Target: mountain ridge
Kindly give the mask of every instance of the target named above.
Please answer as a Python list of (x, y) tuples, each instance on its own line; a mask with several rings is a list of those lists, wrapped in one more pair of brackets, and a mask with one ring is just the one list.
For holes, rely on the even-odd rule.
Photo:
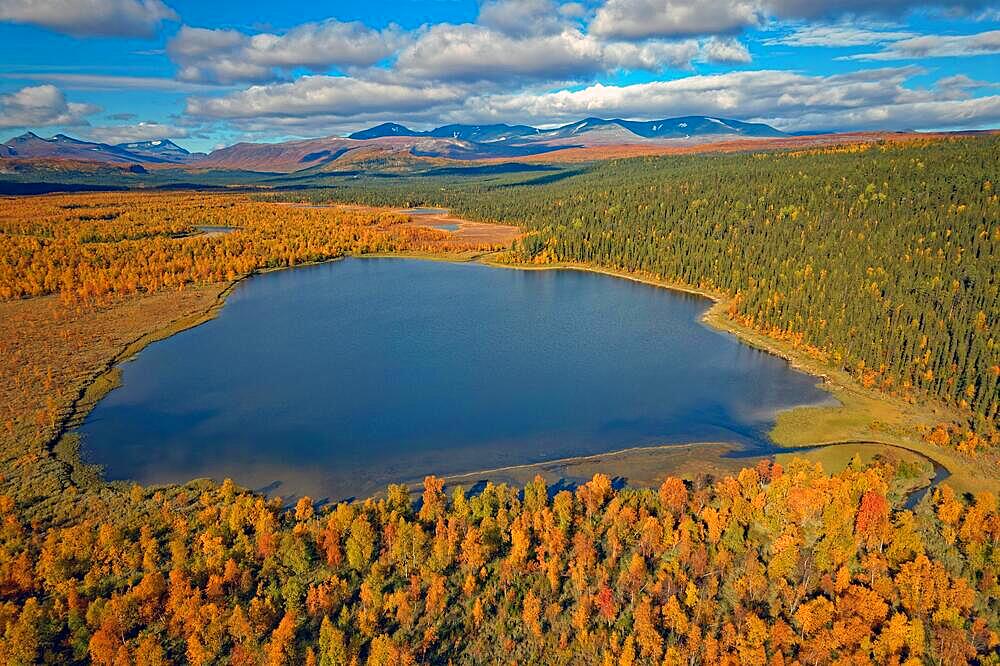
[(417, 131), (397, 123), (385, 123), (350, 134), (347, 138), (361, 140), (392, 136), (450, 138), (481, 142), (488, 141), (509, 141), (513, 142), (535, 140), (551, 137), (570, 137), (602, 127), (617, 126), (641, 139), (668, 138), (691, 138), (695, 136), (738, 135), (756, 137), (768, 136), (775, 137), (789, 135), (765, 123), (752, 123), (720, 117), (694, 115), (647, 121), (637, 121), (618, 118), (610, 119), (590, 117), (555, 128), (545, 129), (524, 125), (490, 124), (480, 125), (458, 124), (447, 125), (424, 131)]
[(47, 139), (29, 131), (10, 139), (0, 145), (0, 157), (49, 158), (118, 163), (159, 163), (180, 164), (187, 163), (191, 158), (201, 154), (193, 154), (167, 139), (112, 144), (81, 140), (61, 133)]
[(0, 144), (0, 158), (35, 158), (64, 159), (119, 164), (235, 169), (268, 172), (294, 172), (302, 170), (339, 170), (346, 167), (385, 168), (385, 164), (407, 164), (415, 161), (512, 159), (532, 157), (563, 150), (586, 148), (600, 149), (610, 146), (684, 146), (728, 140), (781, 138), (791, 136), (764, 123), (752, 123), (712, 116), (684, 116), (660, 120), (644, 121), (590, 117), (558, 127), (546, 128), (501, 123), (483, 124), (450, 124), (423, 131), (414, 130), (398, 123), (387, 122), (345, 136), (334, 136), (269, 143), (238, 143), (215, 150), (208, 154), (190, 152), (168, 139), (140, 141), (112, 144), (81, 140), (60, 133), (47, 140), (31, 131)]

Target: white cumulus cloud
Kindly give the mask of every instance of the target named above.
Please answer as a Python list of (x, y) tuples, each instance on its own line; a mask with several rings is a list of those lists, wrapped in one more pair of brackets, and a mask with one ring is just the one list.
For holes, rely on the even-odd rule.
[(923, 129), (976, 126), (1000, 122), (1000, 95), (968, 99), (953, 87), (943, 86), (932, 89), (910, 89), (903, 84), (923, 71), (917, 67), (877, 69), (829, 76), (814, 76), (779, 70), (755, 70), (712, 75), (696, 75), (674, 80), (618, 86), (596, 84), (580, 90), (563, 90), (539, 94), (527, 93), (485, 96), (471, 99), (463, 111), (483, 122), (501, 119), (540, 123), (568, 122), (586, 116), (642, 118), (653, 119), (674, 116), (701, 114), (766, 122), (786, 131), (822, 128), (851, 129)]
[(707, 115), (765, 122), (784, 130), (837, 129), (925, 129), (979, 127), (1000, 122), (1000, 95), (971, 98), (968, 91), (985, 84), (963, 77), (945, 77), (932, 87), (913, 87), (908, 80), (925, 73), (919, 67), (891, 67), (825, 76), (816, 76), (782, 70), (750, 70), (625, 85), (594, 84), (585, 88), (504, 93), (474, 85), (456, 84), (416, 85), (386, 82), (367, 82), (348, 77), (313, 76), (293, 83), (273, 84), (222, 97), (189, 99), (188, 111), (194, 117), (232, 122), (257, 132), (289, 130), (305, 135), (333, 128), (356, 128), (388, 120), (427, 126), (455, 122), (472, 123), (503, 122), (548, 125), (572, 122), (588, 116), (651, 119), (688, 115)]
[(993, 6), (991, 0), (680, 0), (606, 0), (598, 7), (590, 26), (591, 33), (609, 38), (640, 39), (663, 37), (714, 35), (738, 32), (746, 28), (764, 25), (769, 18), (810, 20), (865, 16), (898, 17), (913, 9), (924, 7), (934, 7), (958, 14), (967, 14), (981, 8)]
[(924, 35), (897, 41), (886, 46), (882, 51), (848, 56), (842, 59), (859, 60), (888, 60), (919, 59), (937, 57), (961, 57), (1000, 54), (1000, 29), (969, 35)]
[(762, 20), (762, 9), (758, 0), (701, 0), (694, 2), (687, 0), (608, 0), (598, 9), (590, 27), (591, 32), (600, 36), (627, 39), (705, 35), (736, 32), (746, 27), (760, 24)]
[(54, 85), (42, 85), (25, 87), (11, 94), (0, 96), (0, 128), (23, 127), (34, 128), (48, 126), (75, 126), (87, 124), (86, 117), (101, 110), (97, 107), (89, 104), (68, 102), (63, 92)]
[(883, 30), (848, 24), (820, 25), (802, 25), (797, 27), (788, 34), (764, 40), (765, 46), (784, 45), (802, 47), (845, 47), (866, 46), (908, 39), (917, 36), (913, 32), (897, 30)]
[(798, 18), (813, 19), (849, 15), (899, 16), (911, 10), (919, 8), (932, 8), (943, 9), (954, 14), (966, 13), (992, 4), (992, 0), (764, 0), (770, 14), (785, 18)]
[[(562, 12), (560, 7), (552, 0), (489, 0), (481, 6), (477, 23), (510, 35), (518, 36), (561, 32), (567, 24), (567, 12)], [(575, 6), (568, 10), (569, 17), (578, 10)]]
[(391, 26), (381, 31), (372, 29), (358, 22), (329, 21), (304, 24), (282, 34), (264, 33), (249, 35), (235, 30), (199, 28), (184, 26), (168, 45), (168, 53), (179, 66), (179, 78), (188, 81), (208, 81), (220, 83), (269, 81), (276, 78), (276, 71), (306, 68), (321, 71), (333, 66), (369, 66), (389, 57), (404, 43), (405, 37), (398, 28)]
[(253, 86), (244, 91), (220, 97), (188, 99), (187, 112), (193, 116), (226, 119), (240, 119), (270, 117), (349, 116), (390, 112), (403, 113), (423, 110), (446, 104), (455, 104), (465, 96), (465, 91), (456, 87), (437, 85), (411, 85), (361, 80), (345, 76), (304, 76), (293, 82)]
[(87, 130), (84, 136), (93, 141), (110, 144), (117, 144), (170, 139), (177, 139), (189, 137), (189, 133), (187, 129), (167, 124), (155, 122), (140, 122), (132, 125), (119, 125), (92, 127)]
[(745, 46), (734, 38), (727, 38), (713, 37), (702, 45), (702, 58), (709, 62), (727, 64), (749, 63), (752, 59), (751, 55)]
[(396, 68), (401, 75), (417, 78), (464, 81), (545, 80), (571, 79), (621, 70), (640, 70), (657, 72), (672, 68), (685, 68), (700, 53), (697, 40), (650, 40), (639, 43), (623, 41), (606, 41), (569, 26), (558, 33), (535, 35), (513, 36), (476, 24), (439, 24), (428, 29), (398, 56)]
[(160, 0), (0, 0), (0, 20), (35, 25), (75, 36), (151, 37), (163, 20), (177, 20), (177, 14)]

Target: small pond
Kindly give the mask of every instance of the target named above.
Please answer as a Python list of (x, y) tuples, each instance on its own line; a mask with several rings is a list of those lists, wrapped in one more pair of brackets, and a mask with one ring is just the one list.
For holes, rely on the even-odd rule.
[(449, 212), (447, 209), (439, 208), (431, 208), (420, 207), (414, 208), (400, 210), (399, 212), (410, 215), (445, 215)]
[(238, 229), (234, 227), (211, 225), (203, 225), (194, 227), (201, 235), (221, 235), (231, 233)]

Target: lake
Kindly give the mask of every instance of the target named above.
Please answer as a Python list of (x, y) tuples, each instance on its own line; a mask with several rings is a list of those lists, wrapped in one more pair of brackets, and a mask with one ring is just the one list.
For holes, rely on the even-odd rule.
[(287, 497), (303, 494), (330, 499), (365, 496), (395, 481), (672, 442), (735, 441), (751, 452), (771, 449), (766, 435), (779, 409), (830, 400), (814, 378), (792, 369), (785, 360), (756, 350), (698, 322), (711, 303), (703, 298), (598, 274), (571, 270), (527, 271), (434, 261), (352, 258), (332, 263), (255, 275), (238, 285), (215, 320), (153, 344), (122, 366), (122, 385), (101, 401), (81, 426), (84, 459), (105, 466), (106, 477), (150, 483), (183, 482), (195, 477), (233, 478), (238, 484)]

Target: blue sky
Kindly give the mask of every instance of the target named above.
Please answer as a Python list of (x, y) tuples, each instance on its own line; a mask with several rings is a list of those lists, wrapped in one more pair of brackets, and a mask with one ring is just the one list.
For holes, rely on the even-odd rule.
[(397, 121), (421, 129), (447, 123), (509, 122), (551, 126), (590, 116), (652, 119), (698, 114), (767, 122), (783, 130), (972, 129), (1000, 126), (1000, 11), (995, 2), (904, 0), (688, 0), (419, 0), (296, 3), (255, 0), (0, 0), (0, 140), (30, 129), (44, 136), (59, 132), (109, 143), (169, 138), (195, 151), (243, 141), (264, 141), (341, 134), (385, 121)]

